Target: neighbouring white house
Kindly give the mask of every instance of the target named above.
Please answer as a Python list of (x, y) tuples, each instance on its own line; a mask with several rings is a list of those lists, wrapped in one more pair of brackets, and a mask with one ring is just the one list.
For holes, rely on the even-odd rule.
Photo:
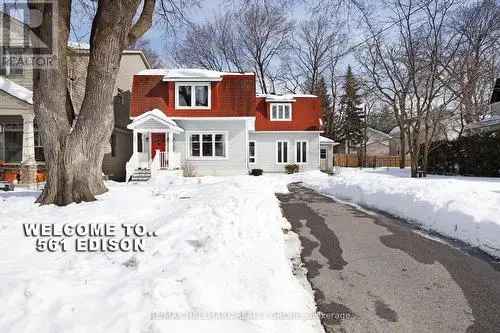
[[(2, 21), (9, 20), (11, 37), (16, 40), (10, 44), (10, 49), (0, 48), (0, 128), (0, 180), (13, 181), (17, 179), (22, 183), (29, 184), (39, 181), (43, 181), (46, 177), (45, 163), (42, 144), (38, 133), (36, 120), (33, 110), (32, 92), (33, 69), (28, 66), (17, 67), (11, 66), (4, 58), (8, 58), (12, 48), (18, 48), (18, 52), (24, 51), (23, 28), (23, 23), (5, 15), (1, 15)], [(115, 120), (115, 126), (108, 150), (103, 162), (103, 172), (112, 179), (119, 180), (125, 180), (125, 165), (132, 154), (132, 132), (127, 127), (129, 121), (129, 113), (133, 74), (139, 71), (150, 68), (148, 61), (142, 52), (138, 50), (128, 50), (123, 52), (119, 71), (115, 87), (113, 100)], [(89, 56), (89, 45), (80, 43), (68, 43), (68, 66), (68, 91), (71, 97), (74, 109), (77, 113), (82, 103), (85, 88), (86, 72)]]
[[(367, 148), (367, 155), (372, 156), (386, 156), (391, 155), (391, 146), (392, 136), (376, 129), (371, 127), (367, 127), (366, 131), (367, 141), (366, 150)], [(349, 147), (346, 147), (346, 142), (344, 141), (335, 146), (335, 150), (334, 148), (335, 153), (346, 154), (355, 154), (359, 151), (364, 149), (363, 144), (349, 144)]]
[(252, 169), (261, 169), (265, 172), (284, 172), (287, 164), (298, 164), (301, 170), (326, 169), (333, 167), (333, 141), (321, 137), (321, 115), (319, 99), (313, 95), (268, 95), (256, 94), (256, 82), (254, 73), (234, 73), (195, 69), (156, 69), (141, 71), (134, 76), (131, 106), (131, 123), (128, 127), (134, 131), (133, 155), (127, 166), (127, 179), (149, 179), (150, 173), (158, 169), (178, 169), (193, 175), (223, 175), (246, 174)]

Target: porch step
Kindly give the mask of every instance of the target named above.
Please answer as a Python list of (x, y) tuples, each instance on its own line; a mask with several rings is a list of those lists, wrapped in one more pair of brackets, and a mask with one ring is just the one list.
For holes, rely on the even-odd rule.
[(136, 169), (131, 177), (130, 181), (135, 182), (142, 182), (149, 181), (151, 177), (151, 170), (149, 169)]

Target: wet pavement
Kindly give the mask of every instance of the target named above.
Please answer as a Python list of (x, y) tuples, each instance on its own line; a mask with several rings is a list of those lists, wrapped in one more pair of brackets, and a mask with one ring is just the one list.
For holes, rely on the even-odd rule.
[(315, 297), (319, 310), (324, 313), (323, 323), (327, 332), (500, 332), (500, 264), (485, 255), (470, 253), (454, 243), (428, 236), (402, 221), (385, 215), (366, 213), (345, 204), (339, 203), (299, 184), (290, 184), (290, 194), (277, 194), (285, 216), (292, 225), (292, 229), (299, 235), (303, 248), (301, 255), (308, 272), (308, 278), (315, 292)]

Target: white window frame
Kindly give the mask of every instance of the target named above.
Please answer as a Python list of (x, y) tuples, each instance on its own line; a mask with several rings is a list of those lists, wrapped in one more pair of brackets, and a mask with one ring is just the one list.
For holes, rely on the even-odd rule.
[[(320, 147), (320, 161), (321, 159), (326, 160), (328, 157), (328, 149), (326, 148)], [(322, 158), (321, 155), (322, 151), (326, 152), (325, 153), (325, 158)]]
[[(256, 140), (249, 140), (248, 143), (248, 148), (247, 146), (248, 152), (248, 163), (251, 164), (256, 164), (257, 149)], [(254, 145), (254, 155), (252, 156), (250, 154), (250, 143), (253, 143)], [(254, 161), (252, 162), (251, 163), (250, 159), (253, 158)]]
[[(275, 151), (275, 158), (276, 164), (281, 165), (289, 164), (290, 162), (288, 161), (290, 145), (288, 140), (276, 140)], [(283, 153), (283, 146), (282, 148), (282, 162), (279, 162), (278, 155), (279, 148), (278, 150), (279, 143), (286, 143), (287, 145), (287, 153), (285, 156)], [(286, 161), (283, 161), (284, 159), (283, 157), (286, 157)]]
[[(293, 117), (292, 103), (270, 103), (269, 111), (270, 115), (270, 120), (273, 121), (292, 121)], [(284, 118), (285, 114), (285, 107), (288, 106), (289, 108), (289, 118)], [(279, 107), (282, 106), (283, 117), (281, 119), (279, 116)], [(274, 117), (273, 112), (273, 108), (276, 107), (277, 109), (277, 117)]]
[[(309, 160), (309, 144), (307, 140), (296, 140), (295, 143), (295, 150), (294, 148), (295, 156), (295, 162), (298, 164), (307, 164)], [(297, 147), (297, 143), (300, 143), (301, 157), (301, 161), (297, 160), (297, 155), (298, 151)], [(305, 153), (306, 161), (304, 162), (302, 161), (304, 156), (304, 152), (302, 150), (302, 143), (306, 142), (306, 148)]]
[[(228, 131), (186, 131), (186, 152), (187, 160), (225, 160), (229, 158), (228, 150), (229, 152), (228, 145)], [(203, 142), (202, 135), (211, 134), (214, 136), (218, 134), (224, 135), (224, 152), (225, 156), (215, 156), (215, 137), (212, 141), (212, 146), (213, 156), (203, 156)], [(191, 146), (191, 136), (196, 134), (200, 135), (200, 156), (191, 156), (192, 151)]]
[[(206, 110), (211, 108), (211, 82), (175, 82), (175, 109), (200, 110)], [(196, 96), (196, 86), (204, 86), (208, 87), (208, 106), (195, 106)], [(191, 106), (183, 106), (179, 105), (179, 86), (191, 86)]]

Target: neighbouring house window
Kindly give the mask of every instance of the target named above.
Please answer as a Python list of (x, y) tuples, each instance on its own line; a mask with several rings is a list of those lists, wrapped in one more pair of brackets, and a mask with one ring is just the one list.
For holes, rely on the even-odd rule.
[(226, 148), (226, 134), (222, 133), (195, 133), (190, 135), (190, 153), (191, 157), (210, 158), (223, 158), (227, 156)]
[(299, 163), (307, 163), (307, 141), (296, 141), (296, 162)]
[(277, 150), (276, 148), (277, 154), (277, 163), (288, 163), (288, 142), (286, 141), (277, 141)]
[(2, 120), (2, 130), (0, 133), (0, 156), (2, 160), (8, 163), (22, 163), (23, 132), (23, 122), (22, 117), (18, 116), (7, 116), (3, 122)]
[(320, 158), (322, 159), (326, 159), (327, 157), (327, 152), (326, 148), (321, 148), (320, 151)]
[(35, 122), (34, 133), (34, 142), (35, 156), (35, 160), (38, 161), (44, 162), (45, 160), (43, 146), (40, 133)]
[(256, 142), (254, 141), (249, 141), (249, 147), (248, 145), (249, 153), (249, 162), (250, 164), (254, 164), (256, 161)]
[(143, 137), (142, 133), (137, 133), (137, 152), (142, 153), (143, 151)]
[(271, 106), (271, 120), (274, 121), (291, 121), (292, 117), (292, 111), (291, 104), (289, 103), (272, 103)]
[(176, 108), (210, 108), (210, 83), (192, 83), (188, 84), (180, 83), (176, 83)]

